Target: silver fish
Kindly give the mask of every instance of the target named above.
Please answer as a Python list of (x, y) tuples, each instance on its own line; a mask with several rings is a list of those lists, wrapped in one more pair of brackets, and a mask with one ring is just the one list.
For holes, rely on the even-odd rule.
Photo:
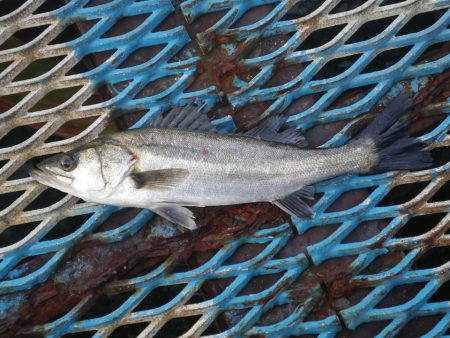
[[(313, 197), (314, 191), (311, 184), (343, 174), (390, 170), (427, 168), (432, 162), (430, 154), (423, 149), (423, 145), (407, 134), (408, 120), (395, 123), (413, 103), (408, 97), (403, 96), (396, 99), (357, 137), (346, 145), (329, 149), (305, 149), (303, 137), (292, 127), (280, 132), (284, 118), (269, 118), (259, 126), (244, 134), (228, 135), (199, 131), (164, 128), (150, 128), (120, 132), (99, 138), (75, 150), (49, 158), (30, 171), (30, 175), (39, 182), (89, 201), (122, 206), (147, 208), (175, 223), (190, 229), (196, 229), (194, 217), (188, 206), (200, 207), (226, 205), (264, 201), (272, 202), (291, 215), (300, 218), (313, 218), (313, 212), (303, 199)], [(178, 109), (163, 126), (186, 126), (194, 111), (187, 109), (183, 112)], [(197, 121), (197, 129), (208, 129), (205, 124)]]

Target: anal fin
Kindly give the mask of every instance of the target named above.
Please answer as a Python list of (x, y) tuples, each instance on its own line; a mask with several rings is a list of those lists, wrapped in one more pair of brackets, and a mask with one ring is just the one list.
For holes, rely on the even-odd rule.
[(277, 206), (284, 211), (293, 216), (300, 219), (310, 219), (314, 217), (314, 211), (301, 199), (303, 198), (312, 199), (314, 195), (314, 188), (310, 186), (307, 186), (291, 194), (280, 200), (272, 202)]
[(299, 190), (296, 192), (295, 192), (297, 195), (298, 193), (301, 198), (305, 198), (310, 200), (314, 199), (315, 189), (313, 186), (305, 186)]
[(180, 206), (176, 206), (168, 206), (150, 207), (150, 209), (159, 215), (165, 218), (171, 222), (184, 227), (190, 230), (194, 230), (197, 229), (197, 225), (196, 225), (193, 213), (188, 209), (184, 207)]

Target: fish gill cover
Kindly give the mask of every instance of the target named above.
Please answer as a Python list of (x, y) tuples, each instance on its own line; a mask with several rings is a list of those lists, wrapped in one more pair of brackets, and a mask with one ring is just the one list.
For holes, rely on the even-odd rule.
[[(415, 1), (370, 0), (366, 1), (192, 0), (188, 1), (74, 0), (58, 1), (24, 0), (2, 2), (0, 9), (0, 326), (2, 336), (24, 335), (120, 337), (148, 336), (167, 337), (210, 335), (235, 336), (246, 335), (279, 337), (300, 336), (438, 336), (447, 334), (450, 323), (449, 152), (450, 3), (441, 0)], [(410, 114), (414, 136), (428, 144), (434, 158), (434, 168), (416, 172), (391, 172), (373, 175), (339, 177), (316, 185), (316, 198), (311, 204), (317, 216), (311, 220), (292, 220), (277, 208), (264, 203), (197, 210), (200, 231), (184, 232), (146, 210), (123, 209), (86, 203), (34, 182), (26, 175), (31, 165), (42, 158), (86, 143), (101, 133), (144, 126), (178, 103), (202, 103), (220, 129), (248, 130), (269, 115), (288, 114), (288, 123), (303, 130), (311, 146), (331, 147), (344, 144), (394, 97), (406, 92), (413, 96), (417, 106)]]

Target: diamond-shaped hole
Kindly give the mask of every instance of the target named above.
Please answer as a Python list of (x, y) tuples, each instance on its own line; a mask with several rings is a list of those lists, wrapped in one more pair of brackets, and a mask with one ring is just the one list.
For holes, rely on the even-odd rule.
[(38, 14), (50, 12), (58, 9), (64, 6), (65, 4), (63, 1), (47, 0), (32, 13), (34, 14)]
[(4, 136), (0, 139), (0, 148), (5, 148), (14, 146), (22, 143), (27, 140), (33, 135), (35, 134), (36, 130), (36, 129), (26, 126), (20, 126), (11, 130)]
[(140, 277), (152, 272), (162, 265), (166, 261), (166, 257), (149, 258), (145, 257), (139, 257), (135, 259), (136, 263), (134, 266), (127, 266), (127, 271), (120, 275), (119, 278), (121, 280), (126, 280), (131, 278)]
[(411, 135), (417, 138), (418, 137), (426, 135), (434, 130), (448, 117), (442, 114), (440, 115), (427, 116), (419, 117), (417, 120), (413, 121), (411, 128), (410, 126), (411, 134)]
[[(245, 58), (250, 59), (263, 56), (263, 55), (267, 55), (281, 48), (289, 39), (293, 34), (287, 35), (289, 34), (271, 36), (259, 39), (259, 40), (251, 50), (247, 53)], [(295, 66), (303, 68), (302, 64), (296, 63)], [(246, 73), (255, 71), (256, 70), (250, 69), (244, 73)], [(249, 79), (243, 79), (247, 81)], [(257, 74), (257, 69), (256, 72)]]
[(78, 92), (83, 86), (75, 86), (73, 87), (63, 88), (54, 90), (48, 93), (32, 107), (29, 111), (31, 112), (35, 112), (48, 109), (54, 108), (66, 102)]
[(362, 74), (380, 71), (391, 67), (400, 61), (408, 52), (412, 47), (410, 46), (403, 47), (384, 51), (379, 54), (361, 71), (361, 75)]
[(167, 77), (160, 78), (147, 84), (135, 97), (135, 99), (137, 99), (149, 97), (156, 95), (164, 91), (172, 86), (177, 81), (178, 77), (179, 76), (165, 76)]
[(256, 23), (267, 16), (275, 7), (274, 5), (261, 5), (263, 6), (259, 6), (248, 9), (236, 22), (232, 24), (231, 29), (248, 26)]
[(51, 240), (62, 238), (69, 235), (75, 231), (83, 225), (92, 215), (92, 213), (86, 214), (69, 217), (61, 220), (42, 238), (42, 241)]
[(61, 140), (70, 138), (80, 134), (81, 133), (90, 126), (96, 121), (98, 117), (94, 116), (89, 117), (70, 120), (65, 123), (60, 127), (50, 136), (46, 139), (46, 143), (49, 143)]
[(351, 338), (370, 337), (374, 337), (381, 333), (383, 329), (389, 325), (392, 322), (388, 320), (378, 320), (360, 324), (358, 327), (353, 330), (345, 329), (340, 332), (336, 336), (340, 338)]
[[(213, 279), (205, 280), (204, 282), (201, 289), (201, 295), (200, 295), (203, 299), (203, 301), (211, 300), (212, 299), (220, 294), (235, 281), (235, 277), (230, 277), (228, 278)], [(189, 300), (186, 304), (193, 304), (194, 301)]]
[(89, 309), (80, 319), (81, 320), (97, 318), (105, 316), (111, 313), (119, 308), (134, 292), (127, 292), (125, 293), (116, 294), (107, 296), (108, 295), (102, 295), (95, 300), (93, 304)]
[(136, 208), (124, 208), (115, 212), (96, 229), (93, 233), (98, 233), (115, 229), (127, 223), (136, 217), (141, 210)]
[(334, 59), (326, 63), (315, 76), (314, 76), (312, 80), (321, 80), (334, 77), (344, 72), (350, 68), (359, 58), (362, 54), (356, 54), (358, 55), (353, 55), (345, 57), (339, 58)]
[(338, 4), (338, 5), (334, 7), (330, 13), (330, 14), (334, 14), (339, 13), (350, 11), (359, 7), (369, 0), (341, 0)]
[(24, 211), (28, 211), (36, 209), (40, 209), (48, 207), (56, 203), (66, 196), (66, 193), (60, 191), (56, 189), (50, 188), (48, 188), (45, 190), (26, 207), (25, 207)]
[(202, 293), (200, 291), (196, 291), (192, 296), (185, 304), (196, 304), (201, 303), (206, 300)]
[(429, 200), (430, 203), (438, 202), (449, 201), (450, 199), (450, 181), (447, 181)]
[[(187, 60), (193, 58), (191, 57), (197, 53), (196, 49), (196, 45), (191, 41), (191, 42), (185, 44), (183, 48), (182, 48), (174, 55), (170, 61), (171, 62), (179, 62)], [(208, 81), (211, 82), (211, 79), (205, 77), (204, 81)]]
[(220, 324), (219, 326), (218, 320), (215, 320), (207, 327), (205, 331), (202, 332), (202, 335), (205, 336), (212, 335), (216, 335), (220, 333), (221, 332), (226, 330), (225, 328), (221, 329)]
[(350, 118), (342, 120), (333, 121), (329, 123), (325, 123), (317, 124), (311, 128), (310, 128), (305, 132), (305, 136), (308, 141), (308, 147), (313, 148), (319, 147), (324, 144), (330, 140), (334, 137), (336, 133), (343, 129), (347, 124), (351, 122)]
[(32, 256), (28, 256), (22, 259), (19, 263), (15, 265), (13, 269), (11, 269), (5, 279), (10, 280), (19, 278), (30, 274), (36, 271), (46, 264), (53, 254), (42, 254), (44, 255)]
[[(74, 23), (70, 25), (69, 25), (63, 29), (63, 31), (58, 34), (53, 40), (49, 42), (49, 45), (63, 44), (76, 39), (82, 36), (81, 32), (80, 32), (78, 27), (79, 23)], [(96, 21), (92, 21), (92, 25), (94, 24), (99, 20), (94, 20)], [(84, 21), (83, 24), (85, 23)]]
[(83, 6), (84, 8), (93, 7), (105, 4), (114, 1), (112, 0), (90, 0), (88, 3)]
[(344, 28), (347, 24), (342, 24), (336, 26), (328, 27), (317, 30), (308, 35), (306, 39), (297, 47), (296, 51), (307, 50), (317, 48), (326, 44), (335, 38)]
[(346, 237), (342, 240), (342, 244), (348, 243), (352, 243), (361, 242), (369, 239), (375, 236), (381, 232), (381, 230), (390, 222), (387, 220), (375, 220), (371, 221), (367, 221), (359, 223), (357, 227)]
[(431, 150), (431, 154), (433, 159), (433, 166), (431, 167), (436, 168), (442, 166), (450, 162), (450, 147), (439, 147)]
[[(182, 25), (186, 22), (182, 17), (179, 12), (180, 11), (173, 11), (172, 13), (168, 14), (164, 19), (151, 31), (155, 33), (158, 32), (168, 31), (176, 28)], [(143, 0), (141, 1), (145, 1), (147, 0)]]
[[(301, 73), (304, 69), (301, 64), (294, 64), (288, 66), (279, 68), (274, 74), (266, 83), (261, 86), (261, 89), (274, 87), (282, 85), (287, 83), (297, 78)], [(302, 80), (297, 83), (301, 86)]]
[[(401, 331), (396, 334), (397, 337), (426, 337), (428, 332), (430, 332), (438, 323), (442, 319), (443, 315), (439, 314), (440, 315), (422, 316), (418, 316), (413, 318), (408, 321)], [(432, 334), (429, 335), (432, 336)]]
[(4, 113), (8, 111), (18, 103), (22, 101), (29, 93), (30, 92), (23, 92), (21, 93), (12, 94), (8, 95), (0, 96), (0, 114)]
[(29, 0), (16, 0), (12, 1), (3, 1), (0, 7), (0, 17), (8, 14), (11, 13), (21, 7), (24, 3), (28, 1)]
[(23, 29), (16, 32), (11, 36), (0, 46), (0, 50), (5, 50), (19, 47), (28, 43), (34, 40), (44, 32), (48, 27), (48, 25), (43, 25), (39, 26), (33, 27)]
[(406, 1), (410, 1), (408, 0), (385, 0), (379, 5), (382, 6), (386, 6), (394, 4), (401, 3)]
[(415, 297), (425, 285), (425, 283), (415, 283), (411, 284), (399, 285), (393, 288), (375, 307), (376, 309), (387, 308), (397, 306), (406, 303)]
[[(9, 246), (21, 240), (27, 236), (30, 232), (38, 226), (40, 222), (32, 222), (30, 223), (26, 223), (12, 226), (3, 231), (0, 235), (0, 247), (4, 247)], [(0, 199), (3, 203), (3, 198), (4, 194), (0, 195)]]
[(162, 44), (163, 45), (159, 45), (144, 47), (140, 48), (134, 51), (119, 65), (119, 69), (136, 66), (144, 63), (150, 60), (167, 46)]
[(418, 14), (411, 18), (400, 30), (396, 35), (399, 36), (415, 33), (426, 29), (430, 27), (439, 20), (440, 17), (442, 17), (448, 9), (442, 9), (434, 11)]
[(118, 36), (123, 35), (132, 31), (141, 25), (147, 18), (149, 14), (139, 14), (141, 15), (129, 16), (120, 18), (101, 38), (110, 38)]
[(43, 59), (39, 59), (32, 62), (21, 72), (12, 80), (15, 81), (19, 81), (26, 80), (38, 77), (48, 72), (54, 68), (60, 62), (64, 59), (64, 56), (56, 56), (49, 58)]
[[(258, 321), (258, 322), (254, 325), (258, 327), (263, 326), (273, 325), (282, 321), (285, 319), (295, 311), (299, 304), (283, 304), (281, 305), (277, 305), (272, 308), (262, 315)], [(304, 299), (300, 300), (304, 302)]]
[(185, 288), (186, 284), (177, 284), (173, 285), (166, 285), (160, 286), (152, 290), (140, 303), (134, 310), (135, 312), (141, 311), (158, 308), (168, 303), (174, 299), (177, 295), (181, 293), (184, 288)]
[(257, 275), (252, 278), (243, 289), (239, 292), (237, 296), (256, 294), (268, 289), (279, 281), (283, 277), (283, 273), (276, 273), (278, 274), (262, 275)]
[(320, 7), (323, 3), (322, 1), (302, 1), (297, 3), (282, 17), (281, 21), (284, 21), (291, 20), (299, 18), (304, 17), (312, 13)]
[(181, 337), (185, 333), (200, 319), (201, 315), (196, 315), (194, 316), (182, 317), (174, 318), (168, 321), (153, 337), (158, 338), (177, 337)]
[(362, 271), (358, 275), (368, 275), (381, 273), (389, 270), (399, 263), (404, 257), (404, 253), (400, 251), (393, 251), (385, 255), (381, 255), (376, 258)]
[(375, 84), (371, 85), (367, 85), (346, 90), (342, 93), (339, 96), (333, 103), (330, 107), (330, 109), (334, 109), (346, 107), (355, 103), (359, 101), (372, 91), (376, 86)]
[(95, 89), (92, 93), (82, 104), (82, 106), (86, 106), (95, 105), (100, 103), (105, 102), (116, 96), (119, 92), (114, 90), (115, 87), (127, 87), (125, 86), (129, 83), (128, 82), (124, 83), (116, 84), (112, 86), (109, 84), (104, 84), (96, 88)]
[(417, 65), (430, 62), (433, 62), (442, 58), (448, 55), (448, 51), (445, 50), (445, 46), (447, 42), (439, 42), (431, 45), (427, 47), (427, 48), (416, 61), (414, 61), (413, 65)]
[(416, 216), (412, 218), (396, 233), (394, 237), (399, 238), (405, 238), (419, 236), (424, 234), (431, 230), (445, 217), (446, 213), (438, 213), (426, 215)]
[(338, 197), (325, 211), (326, 213), (333, 212), (338, 212), (350, 209), (361, 204), (370, 194), (375, 188), (367, 188), (363, 189), (358, 189), (345, 192)]
[[(97, 332), (98, 331), (86, 331), (82, 332), (78, 332), (65, 334), (62, 336), (60, 337), (65, 338), (90, 338), (94, 337)], [(109, 337), (111, 337), (110, 335)]]
[(226, 260), (223, 264), (224, 266), (226, 265), (230, 265), (245, 262), (255, 257), (266, 248), (267, 244), (246, 243), (242, 245), (235, 251), (233, 255)]
[(378, 204), (379, 207), (397, 205), (405, 203), (411, 200), (421, 193), (427, 186), (430, 182), (419, 182), (415, 183), (411, 183), (398, 185), (393, 188)]
[(96, 68), (101, 65), (105, 62), (114, 54), (116, 50), (110, 50), (106, 51), (91, 53), (84, 56), (82, 58), (67, 74), (68, 75), (77, 74), (81, 74), (87, 72)]
[(362, 25), (346, 42), (346, 44), (350, 44), (368, 40), (378, 35), (384, 31), (396, 18), (396, 16), (390, 16), (392, 17), (387, 17), (380, 19), (367, 22)]
[(124, 325), (117, 328), (107, 337), (111, 338), (125, 338), (138, 337), (141, 332), (150, 324), (146, 322), (144, 323), (140, 323)]
[(447, 281), (441, 285), (439, 289), (435, 292), (429, 300), (428, 302), (430, 303), (433, 302), (443, 302), (441, 301), (449, 302), (450, 300), (450, 281)]
[(450, 247), (449, 246), (445, 247), (435, 247), (430, 249), (423, 255), (419, 259), (413, 266), (417, 269), (427, 269), (436, 268), (448, 263), (450, 260)]
[(4, 71), (7, 67), (13, 63), (13, 61), (8, 61), (0, 63), (0, 73)]

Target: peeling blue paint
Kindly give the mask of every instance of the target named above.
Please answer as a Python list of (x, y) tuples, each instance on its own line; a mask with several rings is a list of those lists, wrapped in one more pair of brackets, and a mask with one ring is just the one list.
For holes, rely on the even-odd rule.
[[(310, 220), (292, 220), (293, 228), (288, 224), (257, 231), (251, 236), (242, 236), (228, 243), (197, 268), (180, 272), (171, 272), (177, 257), (170, 257), (149, 273), (122, 281), (134, 293), (115, 310), (103, 316), (87, 319), (79, 319), (83, 301), (59, 319), (35, 328), (53, 337), (80, 331), (96, 330), (99, 336), (108, 330), (124, 323), (155, 322), (172, 318), (177, 311), (193, 308), (200, 313), (228, 313), (238, 322), (224, 333), (230, 336), (251, 335), (265, 335), (269, 337), (285, 337), (310, 334), (331, 338), (345, 327), (355, 329), (360, 325), (377, 321), (389, 322), (380, 333), (380, 337), (394, 336), (411, 318), (434, 315), (442, 317), (427, 335), (444, 335), (450, 324), (450, 306), (448, 302), (430, 303), (429, 299), (449, 278), (448, 266), (425, 269), (410, 269), (413, 263), (422, 253), (423, 248), (421, 238), (397, 238), (393, 235), (414, 216), (403, 205), (379, 206), (380, 202), (392, 189), (400, 173), (390, 172), (365, 176), (347, 175), (316, 184), (317, 193), (322, 195), (313, 207), (317, 217)], [(190, 0), (181, 2), (181, 12), (189, 23), (206, 14), (224, 11), (223, 16), (205, 31), (194, 37), (205, 53), (216, 47), (215, 35), (229, 36), (238, 41), (252, 41), (284, 34), (290, 36), (279, 48), (266, 54), (253, 57), (241, 55), (234, 61), (247, 71), (254, 71), (253, 77), (247, 81), (233, 73), (233, 85), (240, 89), (226, 95), (234, 112), (249, 104), (270, 102), (261, 116), (280, 114), (295, 101), (309, 95), (316, 98), (308, 108), (289, 117), (288, 123), (304, 131), (317, 124), (351, 120), (320, 147), (324, 148), (340, 146), (351, 139), (352, 129), (362, 115), (377, 105), (381, 107), (401, 93), (410, 92), (416, 95), (427, 85), (432, 77), (450, 67), (450, 55), (445, 55), (435, 61), (415, 64), (417, 60), (430, 45), (450, 40), (450, 8), (431, 27), (419, 32), (396, 36), (405, 23), (399, 19), (377, 36), (357, 43), (345, 43), (346, 36), (328, 46), (307, 50), (298, 49), (306, 37), (300, 34), (302, 23), (284, 18), (293, 2), (286, 0), (212, 0), (202, 1)], [(195, 91), (188, 90), (198, 70), (200, 57), (195, 49), (185, 48), (193, 41), (183, 25), (159, 31), (155, 29), (176, 11), (171, 0), (115, 0), (100, 6), (87, 6), (88, 0), (72, 1), (50, 14), (64, 27), (74, 22), (98, 20), (95, 24), (80, 37), (63, 45), (79, 60), (92, 53), (112, 51), (112, 55), (96, 68), (70, 77), (89, 79), (89, 86), (95, 89), (107, 83), (118, 95), (98, 105), (103, 109), (131, 112), (139, 110), (145, 113), (131, 128), (147, 127), (156, 114), (166, 111), (177, 104), (205, 103), (208, 111), (220, 100), (218, 87), (212, 86)], [(87, 221), (70, 234), (62, 238), (49, 240), (42, 239), (55, 224), (50, 224), (30, 242), (3, 255), (0, 264), (0, 319), (18, 310), (26, 299), (23, 294), (8, 294), (28, 290), (49, 278), (58, 267), (69, 250), (85, 237), (111, 243), (125, 239), (142, 229), (154, 216), (149, 210), (142, 210), (131, 220), (111, 231), (92, 232), (119, 208), (99, 205), (81, 207), (75, 211), (79, 214), (92, 214)], [(291, 292), (295, 282), (323, 262), (342, 257), (352, 257), (350, 283), (369, 283), (371, 291), (352, 307), (345, 299), (340, 302), (348, 308), (312, 321), (307, 316), (326, 294), (319, 282), (298, 299), (292, 299)], [(306, 245), (305, 251), (293, 257), (278, 257), (296, 231), (301, 234), (336, 224), (336, 230), (318, 242)], [(137, 312), (136, 307), (157, 287), (185, 284), (182, 291), (165, 305)], [(419, 282), (425, 285), (416, 296), (404, 304), (387, 308), (377, 308), (377, 304), (396, 287)], [(412, 47), (399, 61), (385, 69), (372, 72), (362, 72), (381, 51), (404, 46)], [(192, 296), (208, 281), (228, 278), (232, 281), (220, 294), (199, 304), (187, 304)], [(314, 79), (318, 72), (326, 63), (340, 57), (357, 54), (361, 56), (342, 73), (326, 79)], [(405, 253), (392, 268), (377, 274), (361, 275), (362, 271), (382, 255), (395, 251), (399, 246)], [(367, 188), (368, 196), (361, 203), (345, 210), (332, 212), (327, 209), (346, 192)], [(138, 27), (123, 35), (105, 38), (104, 34), (122, 17), (141, 15), (148, 16)], [(346, 242), (350, 234), (365, 221), (385, 220), (386, 225), (370, 238), (356, 242)], [(68, 283), (94, 268), (79, 259), (63, 269), (56, 279), (57, 283)], [(281, 61), (288, 65), (302, 65), (302, 70), (294, 78), (281, 85), (268, 85)], [(144, 63), (130, 67), (118, 68), (138, 48), (164, 45), (159, 52)], [(432, 130), (417, 139), (427, 143), (447, 142), (450, 120), (448, 115)], [(277, 305), (286, 306), (296, 304), (296, 309), (282, 320), (272, 325), (257, 326), (258, 321)], [(276, 273), (281, 276), (268, 289), (252, 294), (240, 294), (252, 279)], [(226, 264), (227, 260), (244, 244), (256, 244), (265, 247), (254, 257), (244, 262)], [(271, 8), (266, 17), (247, 26), (233, 26), (247, 11), (263, 5)], [(25, 257), (51, 253), (51, 258), (40, 268), (28, 274), (24, 267), (15, 268)], [(360, 99), (351, 101), (345, 107), (333, 108), (334, 104), (346, 90), (360, 88), (367, 85), (372, 86)], [(138, 96), (149, 84), (170, 77), (174, 82), (161, 92)], [(175, 228), (163, 222), (149, 230), (149, 236), (166, 237), (175, 235)], [(450, 169), (447, 163), (421, 173), (427, 180), (434, 182)], [(236, 128), (231, 115), (213, 121), (220, 132), (235, 132)], [(423, 2), (422, 7), (435, 6), (429, 10), (449, 8), (448, 1)], [(235, 53), (237, 45), (235, 41), (220, 45), (230, 57)], [(442, 114), (450, 114), (450, 98), (442, 108)], [(450, 207), (446, 205), (440, 211), (449, 213)], [(247, 311), (242, 317), (237, 316), (241, 310)]]

